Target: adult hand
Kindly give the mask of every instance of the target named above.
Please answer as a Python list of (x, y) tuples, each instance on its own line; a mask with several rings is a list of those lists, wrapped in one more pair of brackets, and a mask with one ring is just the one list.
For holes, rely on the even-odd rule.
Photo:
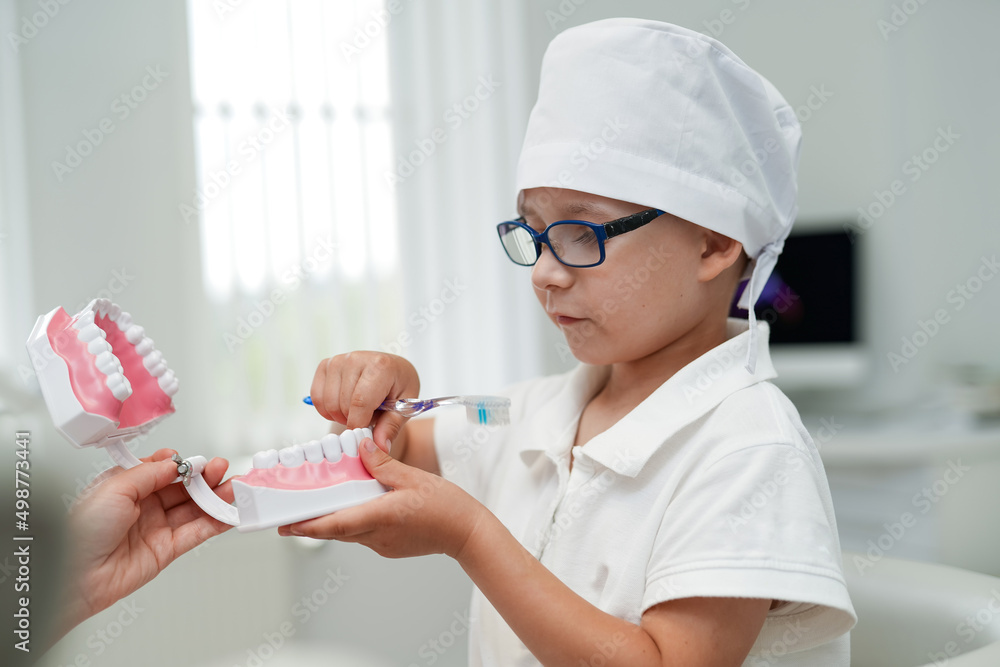
[[(104, 609), (149, 582), (178, 556), (232, 527), (207, 515), (189, 496), (181, 484), (171, 484), (177, 476), (177, 464), (170, 460), (174, 450), (161, 449), (132, 469), (113, 468), (100, 476), (85, 490), (70, 512), (69, 523), (70, 540), (67, 588), (69, 599), (65, 601), (63, 617), (58, 632), (60, 636), (83, 620)], [(205, 480), (224, 500), (233, 501), (230, 482), (219, 485), (228, 467), (226, 459), (214, 458), (207, 465), (203, 473)]]

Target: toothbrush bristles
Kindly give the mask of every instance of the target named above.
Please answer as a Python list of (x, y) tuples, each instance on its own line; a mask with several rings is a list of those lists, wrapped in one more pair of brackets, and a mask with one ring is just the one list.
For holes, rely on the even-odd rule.
[(477, 423), (481, 425), (494, 426), (501, 426), (509, 424), (509, 401), (481, 401), (466, 405), (467, 418), (470, 423)]

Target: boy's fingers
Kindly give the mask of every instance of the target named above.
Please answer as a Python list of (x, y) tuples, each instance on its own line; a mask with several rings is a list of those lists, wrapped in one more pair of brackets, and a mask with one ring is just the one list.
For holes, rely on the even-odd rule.
[(373, 430), (373, 436), (376, 443), (382, 450), (391, 453), (390, 449), (386, 443), (390, 443), (394, 441), (405, 424), (408, 418), (398, 413), (390, 411), (383, 411), (378, 414)]
[(376, 445), (373, 451), (369, 451), (365, 444), (373, 441), (366, 437), (359, 445), (359, 454), (366, 469), (375, 479), (386, 486), (395, 487), (404, 486), (413, 469), (396, 460)]
[(391, 376), (387, 375), (382, 366), (377, 364), (366, 365), (354, 385), (349, 401), (350, 409), (347, 422), (348, 428), (361, 428), (369, 426), (374, 420), (375, 412), (388, 395), (393, 385), (393, 380)]

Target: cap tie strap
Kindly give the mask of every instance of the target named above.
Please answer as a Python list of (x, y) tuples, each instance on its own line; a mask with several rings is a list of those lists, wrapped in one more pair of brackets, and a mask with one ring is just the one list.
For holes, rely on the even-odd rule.
[(747, 286), (741, 296), (738, 306), (748, 311), (749, 329), (750, 336), (748, 346), (746, 365), (746, 370), (751, 374), (755, 373), (757, 354), (757, 321), (754, 307), (761, 294), (783, 248), (783, 240), (767, 244), (754, 261), (754, 265)]

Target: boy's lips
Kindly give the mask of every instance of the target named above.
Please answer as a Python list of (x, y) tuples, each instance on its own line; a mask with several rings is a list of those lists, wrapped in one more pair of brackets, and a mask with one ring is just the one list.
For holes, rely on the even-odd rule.
[(557, 324), (561, 326), (566, 325), (571, 325), (576, 323), (582, 321), (583, 318), (579, 318), (573, 317), (559, 313), (551, 313), (551, 317), (555, 320)]

